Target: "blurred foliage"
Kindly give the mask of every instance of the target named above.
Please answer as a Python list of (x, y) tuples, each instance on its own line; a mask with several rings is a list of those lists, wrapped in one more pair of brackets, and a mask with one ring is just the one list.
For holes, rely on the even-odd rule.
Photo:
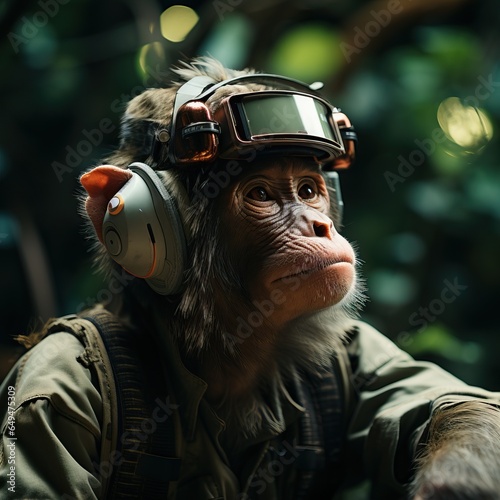
[[(498, 140), (500, 118), (499, 13), (497, 0), (449, 0), (412, 2), (299, 0), (222, 0), (182, 2), (182, 19), (164, 11), (174, 3), (157, 0), (63, 0), (12, 1), (1, 4), (2, 41), (0, 49), (3, 76), (0, 151), (0, 259), (2, 322), (0, 337), (6, 347), (13, 345), (9, 337), (52, 315), (69, 313), (91, 302), (104, 288), (93, 268), (77, 207), (78, 176), (117, 145), (120, 115), (127, 101), (146, 88), (169, 80), (168, 68), (178, 60), (209, 53), (233, 68), (253, 67), (310, 81), (323, 80), (325, 95), (347, 113), (359, 132), (358, 163), (342, 176), (346, 214), (344, 235), (356, 243), (370, 299), (362, 316), (417, 357), (435, 360), (469, 382), (498, 389), (500, 370), (495, 355), (500, 345), (496, 315), (500, 277), (500, 144)], [(466, 287), (449, 302), (442, 300), (447, 281)], [(422, 308), (430, 308), (433, 320), (422, 319)], [(165, 39), (169, 32), (180, 43)]]

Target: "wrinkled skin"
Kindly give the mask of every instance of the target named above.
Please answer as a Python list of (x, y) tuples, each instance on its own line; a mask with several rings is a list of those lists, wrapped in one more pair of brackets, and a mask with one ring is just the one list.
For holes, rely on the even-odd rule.
[(249, 169), (230, 189), (226, 195), (227, 206), (222, 225), (227, 229), (231, 254), (241, 256), (237, 271), (243, 278), (243, 284), (252, 299), (258, 301), (275, 298), (276, 308), (269, 320), (274, 330), (280, 330), (290, 321), (302, 316), (339, 303), (355, 285), (355, 257), (351, 245), (337, 231), (329, 215), (330, 202), (324, 179), (315, 164), (296, 161), (277, 166), (264, 162), (260, 168)]

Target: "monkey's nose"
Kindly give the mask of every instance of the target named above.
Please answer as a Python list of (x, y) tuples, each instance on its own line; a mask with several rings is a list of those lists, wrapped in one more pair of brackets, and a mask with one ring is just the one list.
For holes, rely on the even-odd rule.
[(313, 224), (313, 228), (315, 236), (320, 237), (325, 237), (331, 239), (332, 239), (333, 234), (334, 230), (333, 227), (333, 223), (330, 221), (314, 221)]

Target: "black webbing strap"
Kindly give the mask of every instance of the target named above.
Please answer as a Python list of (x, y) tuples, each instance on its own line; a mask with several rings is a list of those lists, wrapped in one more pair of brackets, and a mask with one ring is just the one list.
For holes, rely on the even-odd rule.
[(305, 406), (306, 411), (301, 418), (299, 425), (299, 434), (298, 443), (295, 448), (298, 453), (297, 465), (299, 473), (295, 499), (324, 498), (331, 498), (340, 479), (338, 469), (344, 432), (344, 402), (342, 393), (339, 388), (334, 369), (330, 368), (315, 374), (302, 374), (302, 381), (297, 388), (299, 402)]
[(146, 333), (125, 327), (108, 311), (100, 307), (82, 313), (81, 317), (93, 323), (101, 335), (112, 366), (117, 389), (118, 427), (116, 450), (112, 455), (112, 475), (109, 485), (107, 498), (122, 499), (167, 499), (169, 483), (179, 478), (180, 460), (176, 455), (175, 423), (172, 414), (175, 410), (168, 392), (159, 354), (153, 342)]

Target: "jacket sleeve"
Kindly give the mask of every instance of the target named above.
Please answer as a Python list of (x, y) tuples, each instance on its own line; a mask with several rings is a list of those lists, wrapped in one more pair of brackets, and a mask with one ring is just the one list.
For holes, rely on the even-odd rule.
[(85, 348), (73, 335), (66, 333), (57, 333), (50, 335), (24, 355), (10, 372), (0, 388), (0, 408), (1, 430), (0, 455), (0, 498), (81, 499), (95, 499), (100, 497), (99, 464), (100, 422), (102, 410), (101, 399), (98, 391), (92, 382), (92, 373), (77, 360)]
[(415, 360), (380, 333), (365, 323), (358, 322), (348, 347), (352, 370), (351, 385), (354, 391), (354, 406), (347, 437), (347, 459), (355, 468), (361, 456), (366, 474), (371, 478), (374, 484), (376, 498), (391, 498), (395, 495), (404, 493), (404, 484), (410, 479), (411, 463), (418, 443), (434, 411), (442, 405), (453, 404), (472, 399), (478, 399), (499, 406), (500, 394), (469, 386), (434, 364)]

